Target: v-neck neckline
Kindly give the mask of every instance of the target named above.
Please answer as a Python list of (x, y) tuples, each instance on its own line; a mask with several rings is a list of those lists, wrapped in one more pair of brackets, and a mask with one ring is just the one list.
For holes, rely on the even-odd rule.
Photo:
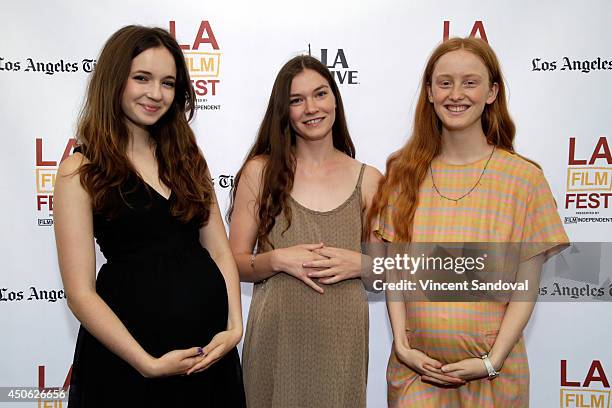
[(142, 182), (145, 186), (146, 187), (154, 192), (161, 198), (165, 201), (168, 202), (170, 201), (173, 195), (173, 191), (171, 189), (169, 195), (167, 198), (152, 186), (147, 182), (139, 175), (138, 177), (139, 177)]

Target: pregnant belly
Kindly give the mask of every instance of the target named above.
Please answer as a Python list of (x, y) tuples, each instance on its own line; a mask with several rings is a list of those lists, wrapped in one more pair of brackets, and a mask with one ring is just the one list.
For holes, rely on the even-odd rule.
[(206, 345), (215, 334), (225, 329), (227, 322), (228, 308), (226, 286), (221, 273), (206, 251), (202, 250), (195, 250), (175, 256), (153, 256), (147, 259), (129, 260), (108, 263), (102, 267), (97, 280), (97, 292), (116, 314), (139, 343), (149, 352), (154, 355), (160, 355), (172, 349)]
[(505, 309), (504, 305), (496, 303), (475, 302), (471, 303), (447, 302), (414, 302), (407, 304), (407, 336), (411, 347), (421, 350), (430, 356), (444, 363), (449, 363), (472, 357), (478, 357), (489, 352), (495, 340)]

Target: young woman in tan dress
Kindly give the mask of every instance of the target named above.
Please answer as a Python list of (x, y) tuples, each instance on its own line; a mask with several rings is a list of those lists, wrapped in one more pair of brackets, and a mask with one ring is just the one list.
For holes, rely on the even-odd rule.
[(365, 407), (368, 355), (368, 310), (366, 294), (360, 277), (361, 265), (360, 247), (364, 219), (381, 175), (377, 170), (354, 160), (355, 150), (347, 129), (342, 102), (338, 89), (326, 67), (311, 56), (294, 57), (282, 67), (275, 81), (267, 110), (255, 142), (237, 176), (230, 216), (230, 244), (237, 262), (242, 281), (255, 282), (243, 350), (243, 360), (245, 387), (249, 407)]

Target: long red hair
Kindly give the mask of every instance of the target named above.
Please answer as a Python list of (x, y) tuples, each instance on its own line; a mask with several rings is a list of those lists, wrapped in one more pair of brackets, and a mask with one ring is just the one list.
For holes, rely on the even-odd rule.
[(381, 180), (368, 215), (370, 225), (373, 218), (383, 216), (383, 212), (390, 202), (392, 196), (397, 195), (393, 204), (392, 222), (397, 242), (410, 242), (412, 238), (412, 228), (416, 209), (418, 205), (418, 195), (420, 186), (426, 178), (431, 161), (441, 152), (442, 142), (442, 124), (428, 98), (428, 89), (431, 85), (433, 72), (437, 61), (445, 54), (452, 51), (463, 50), (469, 51), (481, 59), (488, 71), (490, 85), (498, 83), (498, 94), (494, 102), (485, 106), (481, 119), (483, 131), (489, 144), (514, 153), (513, 141), (515, 134), (515, 126), (508, 112), (505, 87), (499, 63), (495, 53), (485, 41), (474, 38), (452, 38), (440, 44), (433, 52), (428, 61), (422, 78), (414, 122), (412, 134), (405, 146), (391, 155), (387, 161), (385, 176)]
[(131, 69), (132, 59), (149, 48), (164, 47), (173, 55), (176, 66), (175, 96), (171, 106), (161, 119), (148, 129), (151, 138), (155, 143), (155, 156), (157, 160), (160, 180), (172, 190), (171, 210), (173, 215), (184, 222), (195, 220), (200, 226), (207, 222), (212, 198), (213, 185), (207, 174), (207, 164), (197, 145), (195, 136), (188, 123), (193, 118), (195, 109), (195, 94), (189, 78), (189, 73), (180, 46), (168, 32), (160, 28), (152, 28), (132, 25), (124, 27), (113, 34), (106, 43), (99, 57), (88, 86), (86, 100), (78, 122), (77, 137), (82, 152), (90, 161), (79, 168), (79, 172), (83, 186), (90, 195), (94, 211), (111, 217), (118, 209), (118, 199), (122, 199), (126, 183), (138, 175), (128, 159), (126, 151), (130, 138), (121, 104), (121, 98)]

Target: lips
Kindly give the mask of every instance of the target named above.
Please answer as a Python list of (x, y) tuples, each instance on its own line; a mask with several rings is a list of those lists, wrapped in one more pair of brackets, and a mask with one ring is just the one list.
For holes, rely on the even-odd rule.
[(321, 117), (318, 117), (320, 118), (315, 118), (302, 122), (307, 126), (316, 126), (325, 118)]
[(160, 110), (160, 107), (158, 106), (144, 104), (140, 104), (144, 111), (150, 113), (155, 113)]
[(454, 113), (461, 113), (466, 111), (471, 106), (465, 105), (445, 105), (445, 108), (451, 112)]

